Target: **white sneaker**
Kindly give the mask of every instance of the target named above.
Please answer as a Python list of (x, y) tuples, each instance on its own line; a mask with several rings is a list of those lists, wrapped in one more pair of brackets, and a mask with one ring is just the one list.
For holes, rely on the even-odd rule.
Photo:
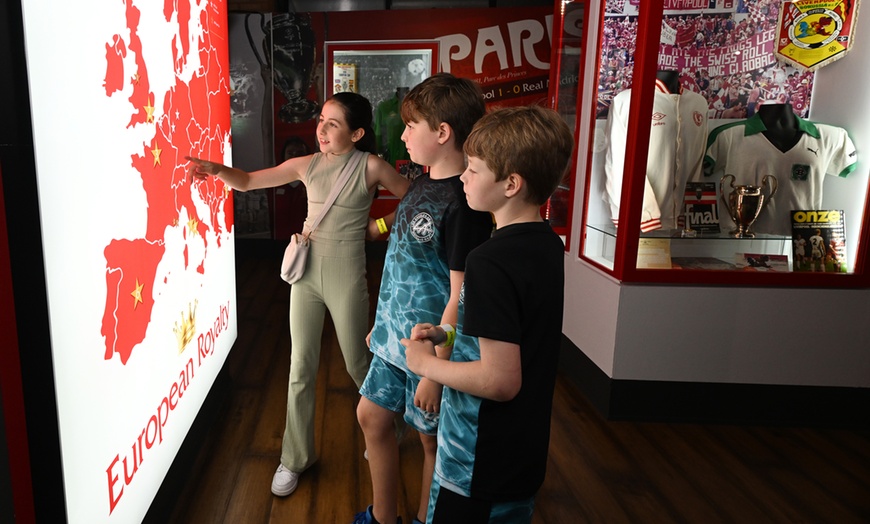
[(278, 468), (273, 476), (271, 487), (271, 491), (274, 495), (282, 497), (290, 495), (297, 487), (299, 474), (290, 470), (279, 464)]

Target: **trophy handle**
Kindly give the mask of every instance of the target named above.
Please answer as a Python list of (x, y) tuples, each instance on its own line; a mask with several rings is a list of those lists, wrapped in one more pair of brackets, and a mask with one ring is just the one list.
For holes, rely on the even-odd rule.
[(759, 215), (770, 203), (770, 201), (777, 191), (778, 185), (776, 177), (772, 175), (765, 175), (762, 179), (762, 188), (768, 188), (768, 180), (772, 181), (769, 194), (763, 198), (759, 211)]
[(719, 186), (720, 199), (725, 206), (725, 210), (729, 212), (730, 217), (730, 205), (726, 197), (724, 189), (724, 182), (727, 178), (731, 178), (730, 183), (732, 189), (735, 179), (734, 175), (726, 174), (720, 179)]
[(772, 188), (767, 198), (770, 199), (774, 196), (777, 190), (778, 186), (777, 180), (775, 176), (771, 175), (765, 175), (762, 180), (762, 186), (767, 187), (769, 178), (772, 182)]
[(257, 45), (254, 41), (249, 24), (249, 19), (253, 16), (259, 16), (261, 29), (267, 34), (266, 29), (265, 15), (262, 13), (249, 13), (245, 15), (245, 30), (248, 41), (257, 60), (261, 67), (266, 65), (266, 61), (265, 50), (262, 59)]

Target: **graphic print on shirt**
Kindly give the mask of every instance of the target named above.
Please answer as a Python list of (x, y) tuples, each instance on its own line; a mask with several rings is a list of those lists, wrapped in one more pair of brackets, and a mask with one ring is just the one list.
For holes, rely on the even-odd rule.
[(810, 171), (810, 166), (805, 164), (793, 164), (791, 171), (791, 179), (795, 181), (807, 181), (809, 177)]
[(410, 222), (410, 231), (414, 238), (421, 242), (430, 242), (434, 236), (435, 229), (433, 217), (428, 213), (423, 212), (416, 215)]

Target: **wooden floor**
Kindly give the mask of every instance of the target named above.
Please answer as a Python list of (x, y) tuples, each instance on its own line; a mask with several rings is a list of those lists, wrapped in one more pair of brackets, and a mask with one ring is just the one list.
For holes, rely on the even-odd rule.
[[(826, 429), (614, 422), (604, 420), (566, 377), (560, 377), (556, 388), (548, 473), (536, 503), (535, 523), (798, 523), (870, 523), (870, 431)], [(284, 499), (270, 495), (271, 476), (279, 462), (289, 364), (288, 304), (290, 287), (278, 279), (279, 251), (241, 248), (238, 253), (239, 336), (227, 363), (232, 380), (231, 395), (199, 452), (194, 469), (178, 498), (171, 524), (350, 523), (355, 512), (371, 503), (371, 488), (362, 435), (354, 416), (358, 393), (344, 368), (330, 324), (325, 328), (317, 395), (317, 438), (320, 460), (301, 476), (298, 491)], [(419, 494), (421, 449), (417, 437), (409, 435), (401, 443), (402, 487), (399, 512), (407, 524), (414, 515)], [(368, 267), (373, 299), (381, 272), (376, 256)]]

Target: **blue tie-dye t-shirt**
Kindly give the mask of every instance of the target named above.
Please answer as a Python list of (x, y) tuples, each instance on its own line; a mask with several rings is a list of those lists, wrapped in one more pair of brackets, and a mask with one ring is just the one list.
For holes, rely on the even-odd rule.
[(424, 322), (439, 324), (450, 295), (450, 271), (464, 271), (466, 256), (471, 250), (489, 237), (493, 228), (491, 214), (471, 210), (466, 201), (462, 183), (458, 175), (445, 179), (434, 180), (423, 174), (413, 181), (397, 208), (387, 250), (370, 344), (372, 350), (377, 356), (406, 371), (405, 349), (398, 341), (409, 336), (413, 325)]

